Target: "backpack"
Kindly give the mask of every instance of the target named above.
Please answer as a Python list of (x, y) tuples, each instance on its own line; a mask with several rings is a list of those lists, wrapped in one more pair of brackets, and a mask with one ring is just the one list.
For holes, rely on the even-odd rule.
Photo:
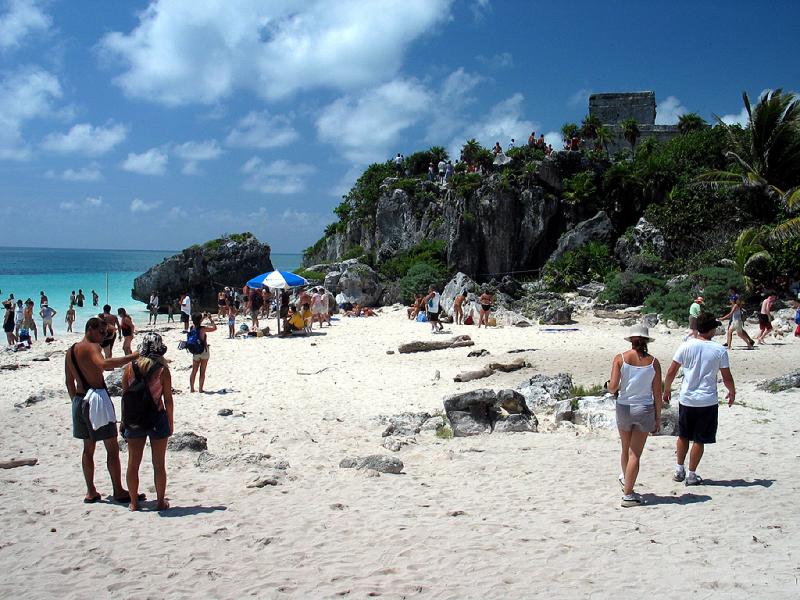
[(795, 315), (795, 319), (794, 319), (796, 324), (800, 325), (800, 308), (798, 308)]
[(470, 314), (464, 319), (463, 324), (466, 325), (473, 325), (474, 323), (472, 312), (470, 312)]
[(155, 427), (158, 411), (150, 390), (148, 383), (153, 373), (162, 366), (157, 363), (143, 376), (135, 362), (131, 364), (135, 378), (122, 395), (122, 424), (126, 429), (139, 430), (147, 430)]
[(187, 338), (183, 346), (186, 349), (193, 355), (202, 354), (205, 350), (205, 343), (200, 337), (200, 328), (196, 328), (192, 327), (187, 333)]

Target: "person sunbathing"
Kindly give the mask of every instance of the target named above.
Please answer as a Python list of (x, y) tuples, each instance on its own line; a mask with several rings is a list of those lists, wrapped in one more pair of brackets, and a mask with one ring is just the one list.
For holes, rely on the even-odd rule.
[(415, 294), (415, 299), (411, 306), (407, 308), (407, 315), (408, 319), (412, 320), (416, 318), (421, 309), (422, 305), (422, 294)]
[(352, 309), (345, 312), (345, 317), (358, 317), (362, 316), (362, 308), (359, 303), (355, 303)]

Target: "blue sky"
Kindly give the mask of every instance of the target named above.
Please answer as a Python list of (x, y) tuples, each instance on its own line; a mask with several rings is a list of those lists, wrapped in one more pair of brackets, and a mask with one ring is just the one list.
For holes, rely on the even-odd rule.
[(657, 122), (673, 124), (684, 111), (742, 121), (741, 91), (755, 96), (768, 87), (798, 91), (800, 2), (775, 1), (758, 5), (738, 1), (653, 3), (638, 1), (334, 0), (0, 0), (0, 245), (67, 247), (178, 249), (229, 232), (252, 231), (277, 252), (298, 252), (315, 241), (332, 217), (332, 210), (367, 164), (439, 144), (455, 152), (471, 136), (487, 146), (544, 131), (556, 146), (559, 126), (585, 117), (589, 92), (654, 90), (659, 104)]

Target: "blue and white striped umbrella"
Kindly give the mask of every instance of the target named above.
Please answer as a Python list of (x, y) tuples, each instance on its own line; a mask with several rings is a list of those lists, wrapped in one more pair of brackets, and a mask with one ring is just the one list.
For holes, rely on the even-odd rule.
[(259, 275), (248, 281), (246, 285), (251, 288), (257, 289), (265, 287), (281, 289), (306, 285), (309, 283), (306, 279), (291, 272), (275, 270), (270, 272)]

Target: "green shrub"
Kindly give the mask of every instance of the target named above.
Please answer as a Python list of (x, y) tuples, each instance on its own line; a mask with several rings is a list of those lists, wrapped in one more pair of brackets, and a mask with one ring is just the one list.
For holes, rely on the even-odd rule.
[(295, 271), (294, 270), (295, 274), (304, 278), (311, 281), (322, 281), (325, 279), (326, 273), (324, 272), (305, 269), (302, 268)]
[(431, 285), (436, 286), (438, 290), (441, 290), (447, 276), (447, 272), (432, 265), (427, 263), (414, 263), (408, 270), (405, 276), (401, 278), (400, 283), (401, 290), (404, 300), (408, 302), (413, 301), (415, 294), (425, 294)]
[(412, 178), (403, 178), (397, 180), (394, 184), (394, 188), (402, 190), (407, 193), (412, 198), (415, 194), (419, 185), (419, 180)]
[(593, 171), (588, 170), (578, 173), (572, 177), (564, 179), (564, 198), (574, 204), (588, 204), (596, 199), (597, 191), (597, 186), (595, 182), (596, 176)]
[(425, 240), (405, 251), (400, 252), (390, 259), (382, 263), (378, 269), (380, 275), (389, 280), (395, 280), (404, 277), (414, 264), (424, 263), (441, 272), (445, 271), (444, 261), (445, 257), (445, 242), (440, 240)]
[(655, 294), (663, 294), (666, 289), (664, 281), (649, 275), (638, 273), (625, 272), (611, 273), (605, 280), (606, 289), (600, 296), (601, 300), (615, 304), (642, 305), (648, 296)]
[(594, 280), (604, 280), (611, 273), (617, 270), (618, 266), (607, 245), (593, 241), (585, 245), (565, 253), (562, 257), (555, 261), (548, 261), (542, 271), (542, 279), (548, 289), (560, 292), (570, 291), (579, 286)]
[(482, 178), (480, 174), (476, 173), (460, 173), (453, 175), (451, 184), (455, 192), (458, 197), (467, 198), (482, 185)]
[(654, 292), (645, 299), (645, 309), (649, 312), (661, 313), (664, 319), (670, 319), (682, 324), (688, 323), (688, 310), (694, 298), (701, 294), (704, 299), (704, 311), (719, 317), (726, 313), (729, 307), (729, 288), (734, 287), (740, 290), (744, 288), (744, 282), (742, 276), (734, 270), (721, 267), (707, 267), (690, 273), (687, 278), (670, 289), (666, 292)]
[(361, 245), (354, 245), (347, 249), (344, 253), (340, 258), (340, 260), (347, 260), (355, 258), (359, 258), (365, 255), (366, 253), (364, 249)]

